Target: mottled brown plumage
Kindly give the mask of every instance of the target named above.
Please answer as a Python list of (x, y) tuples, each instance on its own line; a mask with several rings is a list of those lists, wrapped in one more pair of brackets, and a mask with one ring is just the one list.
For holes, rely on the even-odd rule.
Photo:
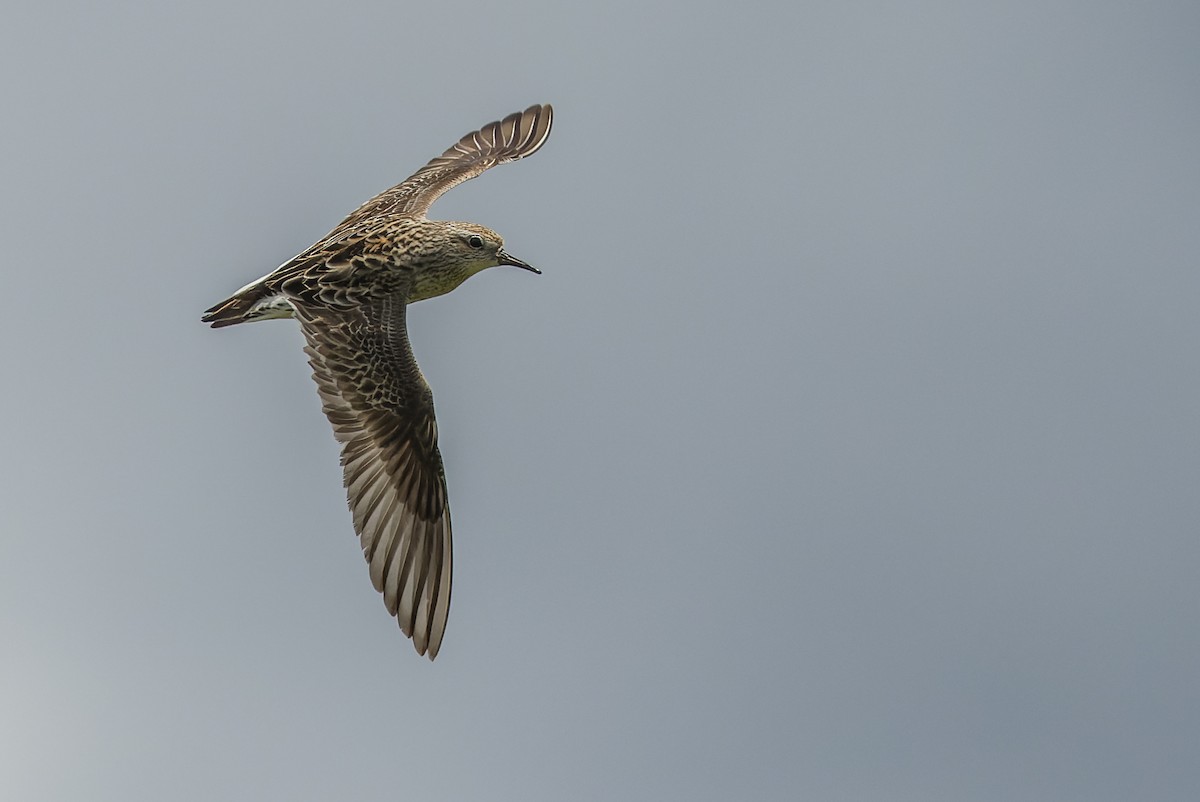
[(442, 193), (494, 166), (536, 153), (550, 134), (552, 107), (543, 104), (518, 112), (466, 136), (405, 181), (368, 201), (306, 251), (207, 311), (203, 319), (215, 328), (270, 318), (295, 317), (300, 324), (324, 411), (342, 448), (341, 459), (349, 506), (374, 586), (420, 654), (436, 657), (444, 634), (450, 604), (452, 553), (450, 515), (431, 392), (413, 357), (405, 326), (406, 304), (447, 293), (476, 273), (491, 266), (510, 265), (541, 272), (504, 252), (501, 236), (473, 223), (429, 221), (424, 214)]

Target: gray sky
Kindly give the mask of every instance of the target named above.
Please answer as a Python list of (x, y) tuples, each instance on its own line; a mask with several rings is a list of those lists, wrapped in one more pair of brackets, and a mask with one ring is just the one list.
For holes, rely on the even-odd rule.
[[(0, 33), (5, 130), (0, 201), (6, 236), (4, 455), (0, 460), (0, 796), (16, 800), (667, 800), (1192, 800), (1200, 783), (1200, 383), (1196, 371), (1200, 286), (1200, 13), (1194, 3), (839, 3), (770, 5), (466, 3), (94, 4), (13, 6)], [(546, 100), (556, 105), (556, 129), (541, 153), (454, 190), (432, 212), (492, 226), (545, 276), (495, 269), (410, 312), (414, 350), (435, 392), (456, 530), (454, 610), (438, 662), (419, 659), (372, 589), (346, 512), (335, 445), (290, 321), (213, 332), (198, 323), (202, 310), (310, 244), (365, 198), (399, 180), (477, 125)]]

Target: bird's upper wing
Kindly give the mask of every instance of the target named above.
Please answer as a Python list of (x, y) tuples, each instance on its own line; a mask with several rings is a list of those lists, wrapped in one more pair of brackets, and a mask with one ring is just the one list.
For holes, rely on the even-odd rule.
[(535, 153), (549, 137), (552, 121), (552, 106), (546, 104), (532, 106), (524, 111), (511, 114), (502, 120), (490, 123), (462, 137), (458, 142), (404, 181), (368, 201), (344, 219), (334, 231), (357, 225), (367, 218), (382, 215), (424, 216), (432, 204), (449, 189), (480, 174), (498, 164), (514, 161)]
[(431, 392), (414, 360), (405, 329), (405, 295), (397, 293), (354, 304), (330, 307), (296, 303), (296, 314), (307, 341), (306, 349), (325, 412), (343, 449), (341, 459), (349, 505), (373, 584), (406, 635), (411, 637), (418, 652), (433, 659), (438, 653), (446, 627), (451, 595), (452, 555), (450, 515)]

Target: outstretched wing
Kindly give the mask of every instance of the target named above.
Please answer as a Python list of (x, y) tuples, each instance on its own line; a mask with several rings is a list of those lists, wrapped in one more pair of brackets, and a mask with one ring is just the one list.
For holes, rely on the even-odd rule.
[(522, 112), (514, 113), (464, 136), (453, 146), (401, 183), (372, 198), (344, 219), (334, 231), (356, 225), (367, 218), (379, 215), (400, 215), (421, 218), (439, 197), (454, 186), (477, 176), (496, 165), (517, 160), (535, 153), (549, 137), (552, 121), (552, 106), (545, 104), (532, 106)]
[(297, 302), (296, 309), (325, 413), (342, 448), (342, 462), (349, 505), (374, 586), (420, 654), (437, 655), (445, 630), (451, 597), (452, 551), (450, 516), (431, 393), (413, 357), (405, 328), (405, 295), (398, 293), (360, 304), (321, 308)]

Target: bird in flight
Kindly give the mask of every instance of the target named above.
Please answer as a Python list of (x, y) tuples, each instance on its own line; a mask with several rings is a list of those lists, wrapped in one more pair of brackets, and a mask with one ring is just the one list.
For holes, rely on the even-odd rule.
[(435, 659), (443, 640), (451, 597), (452, 553), (450, 514), (431, 391), (413, 357), (406, 329), (406, 305), (447, 293), (489, 266), (512, 265), (540, 274), (537, 269), (506, 252), (501, 235), (475, 223), (428, 220), (426, 211), (446, 191), (496, 165), (524, 158), (540, 149), (551, 131), (552, 109), (549, 104), (532, 106), (470, 133), (404, 181), (367, 201), (310, 248), (206, 311), (202, 320), (216, 328), (265, 319), (294, 317), (299, 323), (322, 405), (339, 443), (348, 504), (374, 586), (419, 653)]

